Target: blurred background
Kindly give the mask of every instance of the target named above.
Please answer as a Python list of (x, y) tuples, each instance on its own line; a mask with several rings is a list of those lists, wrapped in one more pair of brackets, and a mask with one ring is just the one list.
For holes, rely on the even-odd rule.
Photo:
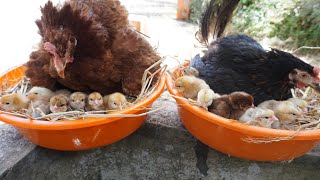
[[(273, 47), (292, 52), (296, 49), (302, 46), (316, 47), (312, 49), (303, 49), (296, 52), (295, 55), (318, 66), (320, 61), (320, 0), (294, 0), (290, 1), (272, 0), (241, 0), (240, 6), (237, 10), (231, 23), (228, 28), (228, 34), (232, 34), (243, 33), (252, 36), (260, 42), (266, 47)], [(190, 59), (196, 54), (203, 50), (203, 46), (196, 41), (195, 34), (198, 29), (198, 21), (205, 6), (207, 0), (120, 0), (122, 4), (126, 6), (130, 14), (129, 19), (133, 22), (138, 22), (138, 27), (154, 47), (163, 55), (168, 55), (173, 56), (180, 60)], [(26, 62), (31, 51), (36, 48), (40, 38), (37, 32), (37, 28), (34, 22), (40, 15), (40, 6), (44, 5), (47, 0), (35, 0), (31, 1), (4, 1), (0, 7), (0, 18), (1, 22), (0, 35), (0, 48), (1, 50), (0, 73), (12, 67)], [(55, 3), (63, 3), (63, 0), (51, 0)]]

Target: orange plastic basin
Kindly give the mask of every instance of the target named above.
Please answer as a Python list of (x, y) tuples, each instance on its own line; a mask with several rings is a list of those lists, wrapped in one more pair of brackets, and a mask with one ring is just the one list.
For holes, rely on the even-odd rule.
[[(0, 120), (4, 122), (12, 125), (24, 136), (37, 145), (52, 149), (61, 150), (83, 150), (107, 145), (113, 143), (122, 139), (134, 132), (141, 126), (146, 118), (146, 116), (132, 117), (102, 118), (90, 118), (75, 120), (62, 120), (54, 122), (27, 119), (0, 113)], [(142, 108), (146, 107), (150, 107), (153, 102), (160, 96), (164, 88), (166, 78), (162, 77), (159, 82), (158, 85), (152, 94), (133, 105), (121, 111), (122, 114), (139, 114), (148, 111)], [(24, 71), (23, 67), (18, 67), (8, 72), (0, 77), (0, 84), (8, 77), (8, 80), (16, 78), (24, 75)]]
[[(292, 138), (288, 140), (282, 140), (277, 142), (259, 143), (246, 141), (252, 139), (258, 140), (256, 138), (261, 139), (282, 137), (286, 137), (294, 134), (297, 131), (281, 130), (271, 129), (247, 125), (235, 120), (227, 119), (209, 112), (195, 105), (193, 105), (179, 98), (174, 98), (179, 106), (178, 111), (183, 124), (190, 133), (202, 142), (215, 149), (226, 154), (237, 157), (242, 158), (259, 161), (280, 161), (289, 160), (303, 155), (319, 143), (320, 139), (320, 130), (300, 131)], [(174, 87), (172, 78), (168, 73), (166, 76), (166, 85), (170, 93), (173, 95), (183, 97)]]

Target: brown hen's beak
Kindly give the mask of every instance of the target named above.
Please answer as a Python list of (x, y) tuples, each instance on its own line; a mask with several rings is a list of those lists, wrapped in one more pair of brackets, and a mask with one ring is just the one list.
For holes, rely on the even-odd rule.
[(64, 69), (59, 71), (58, 72), (59, 78), (60, 76), (63, 80), (65, 78)]

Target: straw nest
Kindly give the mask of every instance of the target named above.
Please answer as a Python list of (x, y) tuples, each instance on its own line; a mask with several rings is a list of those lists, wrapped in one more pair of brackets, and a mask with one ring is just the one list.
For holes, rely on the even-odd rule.
[[(136, 114), (124, 114), (115, 110), (97, 111), (71, 111), (55, 113), (45, 114), (43, 113), (41, 117), (35, 118), (26, 113), (26, 109), (16, 112), (7, 112), (0, 109), (0, 113), (8, 114), (24, 118), (27, 118), (35, 120), (45, 120), (49, 121), (66, 120), (74, 120), (88, 118), (103, 118), (126, 117), (133, 117), (144, 116), (148, 114), (162, 109), (162, 107), (155, 109), (150, 108), (146, 107), (140, 107), (132, 110), (143, 110), (144, 113)], [(136, 97), (127, 97), (128, 101), (128, 107), (138, 102), (147, 97), (154, 92), (154, 91), (163, 75), (166, 70), (167, 66), (163, 65), (158, 69), (154, 69), (157, 65), (158, 67), (166, 58), (166, 56), (152, 65), (147, 69), (145, 71), (142, 78), (142, 86), (140, 94)], [(1, 85), (0, 96), (7, 94), (15, 93), (22, 94), (26, 95), (32, 87), (28, 78), (24, 76), (20, 76), (9, 80), (9, 75), (10, 74), (6, 73)], [(160, 76), (156, 82), (154, 76)], [(24, 74), (24, 72), (20, 72), (16, 74)], [(18, 71), (22, 71), (19, 68)], [(153, 73), (150, 71), (154, 70)]]

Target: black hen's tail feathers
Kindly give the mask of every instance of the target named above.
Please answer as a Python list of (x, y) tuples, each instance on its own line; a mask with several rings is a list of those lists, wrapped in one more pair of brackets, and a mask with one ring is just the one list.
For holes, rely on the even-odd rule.
[(212, 29), (213, 31), (213, 38), (219, 38), (223, 34), (226, 27), (228, 23), (231, 19), (233, 12), (236, 8), (239, 3), (240, 0), (212, 0), (208, 3), (207, 8), (203, 14), (200, 25), (200, 30), (202, 38), (202, 42), (203, 40), (207, 45), (208, 43), (208, 39)]

